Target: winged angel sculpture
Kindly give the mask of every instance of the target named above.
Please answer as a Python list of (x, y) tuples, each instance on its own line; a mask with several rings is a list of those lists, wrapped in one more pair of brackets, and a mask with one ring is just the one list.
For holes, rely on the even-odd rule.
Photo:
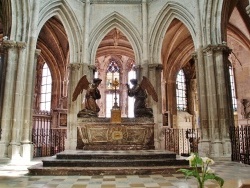
[(89, 82), (86, 75), (84, 75), (79, 81), (73, 93), (73, 96), (72, 101), (75, 101), (77, 98), (79, 94), (83, 92), (83, 90), (86, 90), (85, 99), (85, 108), (78, 113), (77, 116), (80, 117), (97, 117), (100, 110), (99, 106), (97, 105), (96, 100), (101, 98), (101, 95), (99, 90), (98, 87), (102, 80), (98, 78), (94, 78), (92, 83)]
[(131, 88), (130, 89), (129, 84), (126, 84), (128, 89), (128, 96), (133, 97), (135, 98), (134, 109), (134, 116), (137, 117), (153, 117), (153, 112), (152, 108), (148, 108), (146, 103), (147, 95), (147, 94), (151, 95), (154, 101), (158, 102), (158, 96), (154, 88), (149, 80), (149, 79), (144, 76), (140, 84), (138, 84), (138, 80), (136, 79), (131, 79), (130, 82), (132, 83), (133, 87)]

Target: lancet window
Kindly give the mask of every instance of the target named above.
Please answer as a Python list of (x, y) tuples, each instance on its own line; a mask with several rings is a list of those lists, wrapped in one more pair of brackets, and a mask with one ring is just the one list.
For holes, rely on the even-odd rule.
[(41, 110), (50, 111), (51, 109), (51, 98), (52, 82), (51, 73), (47, 64), (45, 63), (44, 63), (42, 71), (41, 89), (40, 109)]
[(237, 111), (237, 102), (235, 89), (235, 85), (234, 76), (233, 68), (234, 67), (230, 66), (229, 67), (230, 82), (231, 86), (232, 99), (233, 109), (235, 111)]
[(178, 73), (176, 81), (176, 94), (177, 110), (180, 111), (186, 111), (187, 109), (187, 93), (186, 89), (185, 76), (183, 70), (181, 69)]

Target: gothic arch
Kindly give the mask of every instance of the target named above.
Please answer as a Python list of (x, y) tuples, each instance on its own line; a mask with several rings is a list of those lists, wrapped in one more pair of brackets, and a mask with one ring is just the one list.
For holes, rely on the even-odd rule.
[(91, 33), (90, 38), (89, 52), (91, 53), (90, 56), (90, 63), (94, 65), (95, 61), (97, 49), (104, 36), (110, 31), (115, 28), (119, 29), (121, 32), (125, 34), (133, 48), (135, 56), (135, 62), (140, 65), (142, 58), (142, 41), (139, 33), (131, 23), (125, 18), (116, 12), (115, 12), (110, 15), (109, 15), (105, 18), (99, 22), (99, 24), (95, 27)]
[(81, 55), (80, 50), (82, 41), (82, 37), (79, 22), (78, 24), (76, 16), (72, 13), (74, 12), (67, 3), (66, 1), (62, 1), (58, 0), (50, 3), (45, 4), (45, 6), (40, 8), (40, 15), (38, 23), (38, 34), (45, 23), (49, 19), (54, 16), (58, 17), (59, 19), (62, 23), (66, 31), (69, 43), (69, 49), (70, 53), (69, 62), (72, 63), (77, 63), (81, 62)]
[(178, 19), (179, 20), (186, 26), (190, 33), (192, 37), (193, 41), (194, 41), (196, 33), (195, 30), (194, 16), (183, 6), (177, 3), (173, 2), (168, 2), (162, 9), (157, 17), (155, 22), (152, 27), (153, 28), (151, 32), (150, 33), (150, 37), (149, 41), (150, 47), (149, 51), (150, 53), (150, 61), (153, 62), (160, 62), (161, 52), (161, 47), (163, 40), (167, 30), (174, 19)]

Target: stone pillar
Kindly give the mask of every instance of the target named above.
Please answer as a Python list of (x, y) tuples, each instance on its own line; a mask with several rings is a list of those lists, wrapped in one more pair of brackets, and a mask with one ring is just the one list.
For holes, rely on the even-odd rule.
[(24, 102), (24, 89), (25, 81), (24, 76), (26, 65), (25, 57), (24, 48), (26, 48), (26, 43), (22, 42), (17, 42), (18, 53), (17, 68), (17, 79), (14, 79), (15, 83), (15, 90), (13, 90), (14, 99), (13, 110), (14, 111), (12, 119), (12, 130), (11, 140), (10, 144), (8, 148), (8, 156), (10, 156), (12, 160), (15, 159), (19, 159), (21, 158), (20, 153), (20, 145), (22, 129), (23, 121), (23, 109), (22, 109)]
[[(33, 125), (31, 118), (32, 118), (31, 110), (29, 113), (28, 108), (26, 112), (27, 113), (29, 114), (25, 114), (23, 115), (29, 116), (27, 115), (31, 114), (30, 122), (28, 123), (27, 119), (24, 123), (22, 120), (23, 126), (22, 125), (23, 133), (22, 131), (21, 149), (21, 155), (24, 160), (28, 161), (32, 159), (33, 157), (33, 149), (32, 136), (31, 138)], [(41, 51), (42, 50), (36, 49), (35, 52), (34, 58), (34, 62), (32, 60), (32, 63), (34, 63), (34, 68), (33, 70), (36, 70), (36, 66), (38, 57), (40, 55)], [(33, 83), (33, 88), (31, 92), (32, 92), (31, 96), (33, 97), (34, 89), (34, 81)], [(35, 71), (32, 79), (35, 79), (35, 75), (36, 71)], [(31, 109), (32, 107), (32, 102), (30, 108)]]
[(14, 41), (8, 40), (4, 40), (3, 42), (3, 46), (6, 50), (7, 54), (6, 58), (7, 58), (6, 76), (5, 80), (4, 89), (4, 95), (2, 108), (1, 125), (2, 132), (1, 136), (0, 147), (0, 158), (4, 158), (8, 156), (8, 146), (10, 142), (11, 138), (11, 131), (12, 125), (13, 111), (14, 105), (13, 91), (15, 91), (15, 83), (17, 67), (18, 51), (16, 47), (16, 42)]
[[(229, 126), (234, 125), (233, 116), (232, 101), (230, 84), (228, 56), (230, 52), (229, 48), (224, 44), (217, 45), (210, 45), (203, 49), (204, 57), (204, 63), (205, 73), (206, 81), (205, 79), (206, 89), (207, 106), (208, 122), (208, 129), (210, 144), (210, 156), (214, 158), (217, 157), (230, 157), (231, 151), (230, 151)], [(199, 102), (202, 103), (202, 101)]]
[(34, 92), (35, 84), (35, 80), (37, 61), (37, 56), (39, 53), (36, 48), (37, 42), (37, 29), (39, 13), (40, 3), (39, 1), (33, 0), (34, 1), (30, 1), (31, 7), (31, 15), (32, 19), (29, 26), (31, 29), (29, 33), (27, 45), (26, 56), (27, 65), (25, 71), (23, 79), (24, 79), (25, 83), (24, 99), (23, 112), (23, 124), (22, 147), (22, 151), (23, 158), (24, 158), (28, 159), (33, 157), (33, 145), (31, 141), (32, 137), (33, 118), (32, 120), (33, 111)]
[(200, 155), (206, 156), (210, 154), (210, 149), (209, 128), (208, 124), (207, 99), (206, 84), (205, 69), (204, 64), (203, 53), (201, 48), (199, 48), (196, 54), (192, 54), (195, 61), (196, 70), (197, 84), (199, 103), (199, 117), (198, 128), (200, 128), (201, 132), (201, 136), (199, 144), (199, 151)]
[(163, 149), (165, 148), (164, 144), (164, 133), (163, 122), (162, 103), (162, 96), (161, 87), (158, 87), (162, 85), (161, 81), (162, 81), (161, 77), (162, 73), (162, 64), (149, 64), (148, 67), (149, 73), (149, 77), (148, 77), (153, 86), (155, 90), (158, 95), (158, 102), (153, 101), (152, 97), (148, 95), (148, 103), (149, 107), (152, 107), (154, 116), (155, 127), (154, 128), (154, 143), (155, 149)]
[(69, 149), (73, 150), (76, 149), (77, 143), (77, 113), (82, 109), (80, 109), (82, 101), (82, 97), (80, 96), (78, 96), (77, 100), (73, 102), (72, 101), (72, 95), (78, 82), (83, 75), (81, 70), (82, 64), (78, 63), (72, 63), (68, 65), (69, 73), (69, 78), (68, 97), (68, 105), (67, 124), (67, 138), (65, 142), (65, 149)]
[(148, 77), (148, 17), (147, 4), (147, 0), (142, 0), (142, 28), (143, 46), (142, 63), (142, 76)]
[(176, 120), (177, 114), (177, 107), (176, 102), (174, 102), (176, 99), (176, 81), (174, 80), (168, 80), (166, 84), (166, 94), (167, 98), (166, 103), (167, 107), (167, 111), (171, 112), (170, 113), (168, 118), (170, 118), (170, 122), (171, 128), (177, 128), (177, 118)]
[(250, 17), (250, 0), (249, 0), (249, 4), (246, 8), (246, 11), (249, 17)]
[(84, 21), (85, 21), (84, 33), (83, 50), (83, 63), (87, 63), (89, 58), (88, 56), (89, 44), (89, 33), (90, 17), (90, 0), (86, 0), (85, 3), (85, 17)]

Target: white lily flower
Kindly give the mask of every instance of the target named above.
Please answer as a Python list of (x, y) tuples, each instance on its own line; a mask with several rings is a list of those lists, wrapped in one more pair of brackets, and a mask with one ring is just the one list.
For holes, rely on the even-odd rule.
[(215, 173), (215, 171), (209, 167), (208, 166), (206, 173)]
[(185, 160), (192, 161), (195, 159), (196, 155), (192, 153), (189, 157), (185, 158), (187, 159)]

